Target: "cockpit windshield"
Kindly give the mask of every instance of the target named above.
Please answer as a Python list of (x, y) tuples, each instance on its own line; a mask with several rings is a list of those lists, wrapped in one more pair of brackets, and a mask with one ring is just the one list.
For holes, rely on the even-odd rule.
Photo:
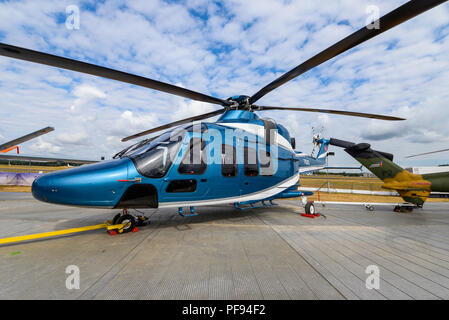
[(167, 172), (175, 158), (183, 139), (183, 134), (175, 134), (172, 132), (167, 132), (150, 142), (139, 147), (130, 149), (122, 155), (129, 157), (134, 163), (139, 173), (146, 177), (153, 178), (162, 178)]
[(152, 149), (157, 145), (158, 145), (162, 142), (166, 142), (170, 140), (170, 137), (172, 132), (171, 131), (163, 134), (155, 138), (145, 140), (139, 143), (132, 148), (131, 148), (122, 155), (125, 156), (136, 156), (140, 154), (142, 154)]
[[(178, 128), (164, 133), (159, 136), (141, 141), (138, 143), (130, 146), (115, 155), (114, 158), (118, 158), (129, 157), (135, 165), (139, 173), (146, 177), (153, 178), (161, 178), (167, 173), (176, 156), (183, 139), (184, 135), (187, 131), (196, 131), (195, 126), (190, 125), (185, 127)], [(201, 125), (201, 132), (205, 132), (207, 130), (207, 126)]]
[[(175, 137), (175, 135), (177, 140), (179, 135), (183, 137), (185, 132), (190, 132), (198, 130), (194, 125), (185, 125), (187, 126), (175, 128), (174, 130), (167, 131), (161, 135), (140, 141), (133, 145), (127, 147), (113, 156), (113, 159), (127, 157), (133, 154), (142, 153), (147, 151), (153, 148), (159, 142), (167, 140), (167, 137)], [(202, 133), (207, 132), (207, 127), (205, 124), (201, 124), (200, 129)]]

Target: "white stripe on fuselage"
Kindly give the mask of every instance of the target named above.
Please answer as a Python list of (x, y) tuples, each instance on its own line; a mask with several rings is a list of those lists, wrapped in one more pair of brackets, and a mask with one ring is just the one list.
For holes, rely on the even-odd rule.
[[(246, 123), (221, 123), (219, 122), (215, 124), (217, 124), (223, 126), (231, 127), (236, 129), (240, 129), (261, 137), (264, 138), (265, 134), (265, 130), (264, 126), (256, 124)], [(275, 144), (277, 144), (283, 147), (292, 152), (295, 152), (292, 148), (291, 144), (286, 138), (279, 134), (276, 129), (274, 139)]]
[(299, 167), (299, 173), (309, 172), (314, 171), (320, 170), (326, 168), (323, 166), (306, 166), (302, 167)]
[(261, 191), (245, 195), (234, 197), (222, 198), (207, 200), (188, 201), (176, 202), (162, 202), (158, 204), (160, 208), (180, 207), (191, 206), (202, 206), (240, 202), (259, 200), (262, 200), (271, 197), (296, 184), (299, 178), (297, 172), (295, 175), (289, 178), (274, 186)]

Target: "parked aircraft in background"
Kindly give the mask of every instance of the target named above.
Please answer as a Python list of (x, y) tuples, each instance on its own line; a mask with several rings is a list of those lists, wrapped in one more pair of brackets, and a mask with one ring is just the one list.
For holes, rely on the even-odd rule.
[(361, 143), (357, 144), (350, 142), (331, 138), (329, 144), (344, 148), (347, 153), (353, 157), (375, 175), (384, 182), (383, 188), (397, 191), (402, 198), (408, 203), (415, 205), (417, 207), (422, 207), (425, 202), (432, 192), (449, 192), (449, 172), (434, 173), (428, 174), (414, 174), (402, 168), (393, 162), (393, 155), (388, 153), (371, 149), (370, 143)]

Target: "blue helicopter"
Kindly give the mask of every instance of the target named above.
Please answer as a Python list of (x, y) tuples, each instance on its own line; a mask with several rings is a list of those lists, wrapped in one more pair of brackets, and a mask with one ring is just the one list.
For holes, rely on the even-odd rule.
[[(239, 95), (225, 100), (166, 83), (100, 66), (6, 44), (0, 43), (0, 55), (107, 78), (172, 94), (186, 98), (222, 106), (219, 110), (181, 120), (139, 133), (121, 140), (126, 141), (158, 132), (156, 136), (141, 141), (128, 147), (115, 155), (113, 160), (83, 166), (58, 172), (46, 174), (35, 180), (32, 186), (32, 193), (36, 199), (52, 203), (86, 207), (123, 208), (123, 212), (114, 217), (114, 223), (128, 222), (126, 232), (131, 231), (137, 220), (125, 210), (131, 208), (154, 208), (177, 207), (181, 215), (193, 215), (195, 206), (230, 203), (240, 208), (242, 204), (252, 204), (258, 201), (270, 201), (274, 199), (307, 195), (297, 190), (300, 168), (324, 165), (325, 158), (329, 141), (324, 139), (317, 141), (321, 148), (316, 157), (309, 157), (295, 150), (295, 141), (284, 126), (269, 119), (261, 118), (254, 112), (268, 110), (315, 112), (395, 121), (405, 119), (389, 116), (340, 110), (305, 108), (291, 108), (255, 105), (258, 100), (285, 83), (364, 42), (448, 0), (412, 0), (389, 13), (375, 22), (380, 28), (374, 28), (369, 24), (309, 59), (276, 79), (251, 96)], [(219, 119), (215, 122), (192, 125), (192, 123), (220, 115)], [(182, 207), (191, 207), (190, 214), (183, 213)], [(309, 203), (309, 211), (314, 209)]]
[(211, 205), (233, 203), (238, 207), (242, 204), (251, 204), (258, 201), (302, 196), (306, 194), (294, 190), (299, 178), (300, 167), (317, 169), (324, 167), (329, 141), (322, 139), (315, 141), (319, 147), (316, 157), (294, 150), (295, 143), (284, 126), (277, 124), (272, 120), (261, 119), (254, 113), (241, 110), (230, 110), (213, 123), (203, 123), (173, 128), (154, 138), (144, 140), (128, 147), (116, 154), (112, 160), (47, 174), (35, 180), (32, 187), (33, 196), (39, 200), (53, 203), (79, 206), (117, 208), (148, 208), (189, 207)]

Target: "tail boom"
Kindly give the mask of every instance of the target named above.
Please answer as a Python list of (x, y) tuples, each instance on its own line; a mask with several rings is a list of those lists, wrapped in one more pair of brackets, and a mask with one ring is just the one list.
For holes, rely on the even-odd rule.
[(329, 144), (345, 148), (345, 151), (385, 183), (381, 187), (385, 189), (396, 190), (405, 201), (411, 203), (422, 206), (430, 195), (432, 183), (421, 175), (411, 173), (394, 163), (392, 154), (387, 153), (371, 149), (370, 145), (366, 143), (355, 144), (351, 142), (335, 139), (331, 139)]

